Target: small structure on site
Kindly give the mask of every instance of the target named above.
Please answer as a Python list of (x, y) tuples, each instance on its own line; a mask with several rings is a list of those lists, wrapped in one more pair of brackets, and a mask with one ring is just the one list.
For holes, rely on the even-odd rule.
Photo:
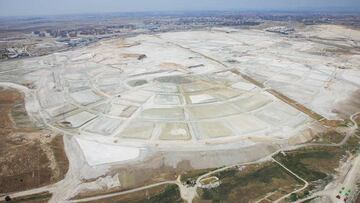
[(267, 32), (279, 33), (280, 34), (287, 35), (295, 31), (295, 29), (290, 27), (282, 26), (274, 26), (276, 27), (271, 27), (266, 29)]
[(210, 176), (212, 177), (203, 178), (205, 179), (200, 180), (200, 188), (210, 189), (213, 188), (218, 187), (220, 185), (220, 181), (218, 177), (214, 176)]

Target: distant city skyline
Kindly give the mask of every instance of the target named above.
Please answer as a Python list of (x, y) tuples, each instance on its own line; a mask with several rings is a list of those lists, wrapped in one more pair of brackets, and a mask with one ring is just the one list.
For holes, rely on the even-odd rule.
[(360, 0), (134, 0), (130, 1), (116, 0), (63, 0), (59, 1), (51, 0), (0, 0), (0, 16), (28, 16), (51, 15), (76, 14), (91, 13), (126, 12), (166, 11), (189, 11), (212, 10), (260, 10), (297, 11), (333, 11), (337, 12), (344, 11), (360, 11)]

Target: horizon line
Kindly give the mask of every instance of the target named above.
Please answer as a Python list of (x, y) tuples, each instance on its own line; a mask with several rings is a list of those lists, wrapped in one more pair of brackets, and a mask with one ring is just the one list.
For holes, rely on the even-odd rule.
[[(157, 10), (149, 11), (126, 11), (92, 12), (80, 12), (57, 14), (41, 14), (19, 15), (0, 15), (0, 18), (25, 18), (48, 17), (68, 17), (75, 16), (98, 15), (119, 15), (132, 14), (135, 16), (127, 16), (130, 17), (137, 17), (133, 14), (146, 14), (149, 16), (155, 16), (160, 14), (175, 15), (190, 13), (194, 13), (198, 12), (202, 13), (209, 12), (217, 12), (221, 13), (230, 12), (237, 13), (235, 12), (251, 13), (249, 12), (262, 13), (292, 13), (296, 14), (297, 13), (309, 13), (316, 14), (314, 13), (323, 14), (353, 14), (360, 15), (360, 10), (351, 8), (353, 9), (348, 8), (344, 9), (336, 9), (336, 10), (328, 8), (320, 9), (308, 9), (305, 8), (301, 9), (226, 9), (218, 10), (214, 9), (204, 10), (161, 10), (155, 11)], [(121, 17), (128, 17), (126, 16), (118, 16)], [(141, 17), (147, 17), (145, 15)]]

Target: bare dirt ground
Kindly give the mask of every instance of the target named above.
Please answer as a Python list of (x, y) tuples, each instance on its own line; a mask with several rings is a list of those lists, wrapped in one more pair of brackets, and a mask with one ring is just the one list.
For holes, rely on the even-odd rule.
[(0, 136), (3, 140), (0, 144), (0, 152), (2, 155), (0, 158), (0, 164), (1, 168), (0, 173), (0, 193), (7, 193), (17, 191), (25, 190), (45, 185), (59, 181), (64, 177), (68, 167), (68, 163), (63, 146), (62, 136), (52, 136), (50, 133), (38, 128), (32, 124), (27, 115), (24, 105), (24, 98), (22, 94), (13, 89), (2, 89), (0, 91)]
[[(284, 102), (285, 102), (295, 108), (304, 113), (315, 120), (319, 120), (322, 124), (327, 126), (334, 127), (345, 124), (344, 123), (344, 122), (340, 120), (329, 120), (325, 118), (319, 114), (306, 107), (283, 94), (277, 91), (272, 89), (268, 89), (267, 91), (271, 94)], [(264, 88), (264, 85), (262, 83), (257, 81), (252, 78), (240, 73), (240, 72), (236, 70), (232, 70), (233, 73), (240, 75), (245, 79), (248, 81), (261, 88)], [(356, 99), (355, 102), (352, 100), (347, 100), (346, 103), (340, 105), (350, 107), (350, 108), (354, 106), (353, 102), (354, 103), (356, 104)], [(352, 102), (349, 105), (348, 102)], [(343, 116), (346, 118), (349, 116)], [(356, 94), (355, 97), (357, 96)]]
[(352, 93), (348, 99), (342, 102), (338, 103), (337, 107), (333, 110), (334, 112), (338, 113), (341, 117), (346, 119), (347, 118), (351, 115), (351, 112), (356, 112), (356, 110), (360, 109), (360, 90), (358, 90), (353, 93)]
[[(121, 167), (113, 167), (115, 168), (109, 175), (113, 175), (118, 174), (121, 186), (121, 190), (117, 187), (110, 189), (105, 187), (104, 190), (90, 191), (82, 191), (75, 197), (72, 199), (79, 199), (87, 197), (99, 195), (108, 194), (115, 192), (125, 191), (146, 185), (150, 185), (155, 183), (167, 181), (175, 181), (178, 176), (185, 171), (191, 169), (191, 168), (186, 161), (179, 164), (175, 168), (168, 166), (162, 164), (162, 157), (156, 154), (154, 157), (145, 161), (141, 163), (133, 164)], [(87, 181), (92, 181), (91, 179)]]
[(360, 203), (360, 195), (359, 195), (356, 200), (355, 203)]
[(345, 136), (343, 134), (339, 133), (334, 130), (329, 130), (322, 133), (317, 133), (319, 134), (314, 135), (314, 139), (311, 141), (317, 143), (334, 144), (340, 143), (344, 138)]

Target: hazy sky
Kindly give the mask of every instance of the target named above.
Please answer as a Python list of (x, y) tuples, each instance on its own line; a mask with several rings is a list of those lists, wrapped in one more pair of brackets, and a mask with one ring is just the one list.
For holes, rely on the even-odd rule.
[(0, 16), (16, 16), (39, 15), (49, 15), (83, 13), (125, 12), (140, 11), (174, 11), (179, 10), (183, 11), (188, 10), (318, 10), (325, 11), (334, 10), (338, 11), (345, 10), (360, 11), (360, 0), (0, 0)]

